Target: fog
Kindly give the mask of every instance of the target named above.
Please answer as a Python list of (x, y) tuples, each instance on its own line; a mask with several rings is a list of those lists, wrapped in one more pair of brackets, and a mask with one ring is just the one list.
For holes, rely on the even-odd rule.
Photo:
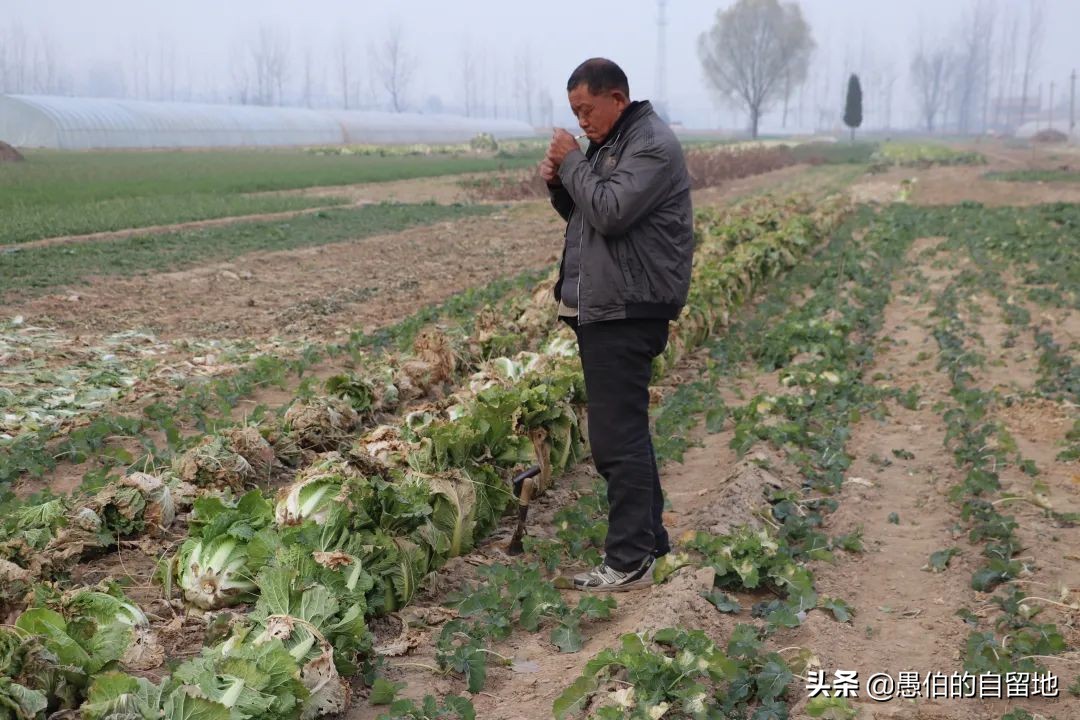
[[(399, 0), (395, 2), (347, 2), (343, 0), (189, 0), (181, 4), (138, 0), (0, 0), (0, 91), (181, 100), (393, 109), (394, 99), (383, 81), (386, 40), (397, 36), (407, 71), (398, 89), (398, 109), (428, 112), (441, 111), (527, 119), (538, 125), (574, 125), (566, 105), (565, 81), (575, 64), (590, 56), (608, 56), (625, 67), (634, 99), (654, 98), (658, 88), (657, 0), (586, 3), (557, 0), (545, 2)], [(763, 117), (764, 132), (834, 129), (839, 123), (848, 73), (859, 72), (865, 93), (865, 128), (908, 127), (921, 121), (909, 67), (920, 39), (956, 49), (977, 0), (800, 0), (816, 45), (805, 84), (791, 94), (786, 124), (779, 102)], [(733, 0), (667, 0), (666, 77), (668, 116), (690, 128), (745, 128), (746, 109), (719, 100), (708, 90), (697, 47), (698, 37)], [(1068, 124), (1069, 74), (1080, 61), (1072, 36), (1080, 25), (1080, 1), (1043, 0), (1044, 30), (1031, 72), (1030, 104), (1042, 87), (1042, 108), (1047, 108), (1053, 82), (1059, 124)], [(981, 0), (994, 14), (988, 95), (1018, 95), (1017, 68), (1006, 83), (994, 54), (1015, 24), (1023, 41), (1030, 0)]]

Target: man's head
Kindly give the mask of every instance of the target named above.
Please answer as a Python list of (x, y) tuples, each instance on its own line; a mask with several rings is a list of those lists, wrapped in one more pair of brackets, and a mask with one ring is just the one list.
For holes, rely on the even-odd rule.
[(612, 61), (602, 58), (592, 58), (584, 62), (573, 71), (567, 83), (568, 96), (572, 111), (577, 118), (580, 126), (590, 140), (597, 143), (604, 141), (623, 111), (630, 103), (627, 77), (621, 68)]

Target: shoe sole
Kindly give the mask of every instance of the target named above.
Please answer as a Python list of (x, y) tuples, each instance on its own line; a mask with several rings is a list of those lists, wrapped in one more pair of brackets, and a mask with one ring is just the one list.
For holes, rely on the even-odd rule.
[(622, 592), (654, 586), (653, 571), (654, 568), (650, 567), (646, 574), (638, 579), (622, 585), (614, 586), (596, 586), (594, 587), (573, 585), (574, 590), (585, 592)]
[(651, 587), (654, 583), (650, 577), (648, 580), (640, 579), (624, 585), (612, 586), (583, 587), (574, 585), (573, 590), (584, 592), (623, 592)]

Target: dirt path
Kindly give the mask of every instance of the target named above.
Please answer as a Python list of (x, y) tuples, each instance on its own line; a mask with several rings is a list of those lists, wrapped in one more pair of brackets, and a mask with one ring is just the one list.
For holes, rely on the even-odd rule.
[(467, 173), (463, 174), (374, 183), (306, 188), (281, 194), (311, 197), (344, 198), (351, 203), (393, 202), (410, 203), (433, 202), (438, 204), (469, 203), (468, 195), (460, 185), (461, 181), (492, 175), (489, 173)]

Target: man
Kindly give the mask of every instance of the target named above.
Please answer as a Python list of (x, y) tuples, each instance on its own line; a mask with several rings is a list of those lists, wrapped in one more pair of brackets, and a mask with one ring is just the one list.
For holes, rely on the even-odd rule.
[(680, 142), (647, 101), (630, 102), (627, 75), (612, 61), (596, 57), (581, 64), (569, 77), (567, 88), (570, 106), (590, 143), (583, 154), (576, 139), (565, 130), (556, 130), (539, 172), (548, 185), (553, 206), (567, 222), (566, 239), (555, 295), (561, 317), (577, 334), (588, 399), (588, 432), (594, 463), (606, 481), (610, 511), (604, 563), (574, 578), (574, 586), (581, 590), (616, 591), (651, 585), (653, 561), (671, 550), (662, 520), (663, 498), (649, 429), (648, 406), (652, 360), (667, 347), (669, 321), (676, 319), (688, 295), (694, 242), (689, 178)]

